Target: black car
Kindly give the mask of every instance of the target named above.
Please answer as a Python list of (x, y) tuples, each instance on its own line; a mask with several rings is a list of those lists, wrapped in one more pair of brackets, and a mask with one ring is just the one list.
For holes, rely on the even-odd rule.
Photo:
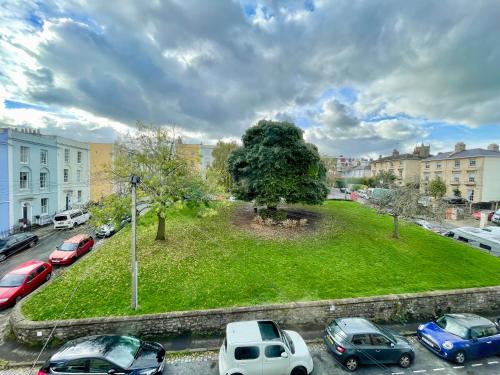
[(453, 197), (455, 198), (443, 198), (443, 201), (448, 204), (453, 205), (460, 205), (467, 204), (468, 202), (466, 199), (458, 197)]
[(133, 337), (114, 335), (103, 335), (101, 336), (93, 336), (76, 339), (68, 342), (43, 365), (38, 374), (94, 374), (98, 373), (105, 374), (155, 375), (163, 373), (165, 352), (161, 344), (153, 342), (143, 341)]
[(360, 364), (375, 364), (377, 365), (395, 363), (404, 368), (409, 367), (414, 359), (414, 352), (412, 346), (404, 337), (397, 335), (386, 329), (378, 326), (365, 319), (359, 318), (344, 318), (334, 320), (326, 329), (323, 339), (328, 349), (341, 364), (349, 371), (354, 371), (358, 369)]
[(5, 260), (9, 256), (13, 254), (29, 247), (33, 247), (37, 244), (38, 240), (38, 236), (32, 233), (26, 232), (13, 235), (4, 239), (0, 239), (0, 262)]

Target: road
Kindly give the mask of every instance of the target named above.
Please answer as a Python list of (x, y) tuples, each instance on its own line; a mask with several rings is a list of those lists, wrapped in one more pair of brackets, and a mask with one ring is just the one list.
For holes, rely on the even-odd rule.
[(25, 249), (10, 257), (0, 264), (0, 277), (1, 277), (10, 270), (24, 262), (35, 259), (47, 261), (49, 256), (56, 246), (66, 239), (78, 234), (85, 233), (93, 234), (93, 231), (88, 226), (84, 225), (73, 229), (57, 230), (51, 232), (40, 240), (35, 247)]

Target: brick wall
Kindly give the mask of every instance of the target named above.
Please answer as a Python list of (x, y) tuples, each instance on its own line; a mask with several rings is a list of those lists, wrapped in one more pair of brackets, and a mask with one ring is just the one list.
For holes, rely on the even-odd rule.
[(111, 333), (128, 334), (143, 337), (156, 337), (177, 335), (187, 333), (204, 335), (209, 334), (222, 333), (227, 323), (240, 320), (271, 319), (278, 322), (286, 329), (321, 329), (335, 317), (360, 316), (380, 322), (394, 322), (424, 320), (434, 315), (446, 312), (458, 312), (491, 313), (500, 311), (500, 286), (493, 287), (382, 296), (309, 302), (302, 302), (183, 312), (175, 312), (137, 316), (97, 318), (70, 320), (37, 322), (25, 320), (20, 309), (21, 303), (14, 308), (10, 318), (11, 325), (18, 340), (26, 343), (44, 342), (57, 322), (54, 337), (63, 341), (82, 336)]

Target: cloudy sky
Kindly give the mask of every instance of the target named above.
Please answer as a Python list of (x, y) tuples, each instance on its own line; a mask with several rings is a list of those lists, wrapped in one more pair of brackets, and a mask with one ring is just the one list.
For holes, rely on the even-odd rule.
[(8, 0), (0, 3), (0, 124), (39, 127), (45, 134), (58, 134), (89, 141), (112, 141), (139, 120), (159, 125), (176, 124), (187, 140), (212, 144), (218, 139), (239, 139), (246, 128), (262, 118), (292, 121), (303, 129), (307, 140), (318, 145), (322, 153), (333, 155), (374, 156), (390, 152), (394, 147), (407, 152), (418, 142), (431, 143), (433, 152), (449, 150), (456, 141), (464, 141), (468, 147), (484, 147), (493, 142), (500, 142), (500, 2), (495, 0), (405, 1), (306, 0), (302, 1), (227, 0), (115, 1), (70, 0), (18, 1)]

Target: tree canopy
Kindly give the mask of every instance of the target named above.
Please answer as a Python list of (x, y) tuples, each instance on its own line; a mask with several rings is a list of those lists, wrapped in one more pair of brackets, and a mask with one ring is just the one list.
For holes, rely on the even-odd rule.
[(232, 152), (228, 160), (228, 168), (234, 182), (233, 189), (234, 194), (240, 199), (248, 201), (255, 200), (257, 204), (267, 205), (268, 208), (276, 208), (282, 197), (289, 203), (319, 204), (325, 199), (328, 193), (328, 186), (326, 180), (326, 170), (315, 145), (306, 143), (303, 138), (302, 130), (290, 123), (261, 120), (257, 125), (248, 129), (242, 138), (243, 146), (236, 149)]
[(227, 163), (229, 156), (233, 150), (239, 146), (234, 142), (224, 142), (219, 140), (216, 145), (212, 152), (212, 155), (214, 159), (209, 169), (209, 173), (213, 173), (217, 183), (226, 193), (230, 192), (232, 187), (233, 181), (231, 175), (228, 170), (228, 166)]
[(447, 189), (446, 185), (442, 179), (438, 178), (435, 179), (431, 181), (430, 181), (428, 189), (429, 193), (433, 198), (438, 199), (442, 198), (446, 193)]

